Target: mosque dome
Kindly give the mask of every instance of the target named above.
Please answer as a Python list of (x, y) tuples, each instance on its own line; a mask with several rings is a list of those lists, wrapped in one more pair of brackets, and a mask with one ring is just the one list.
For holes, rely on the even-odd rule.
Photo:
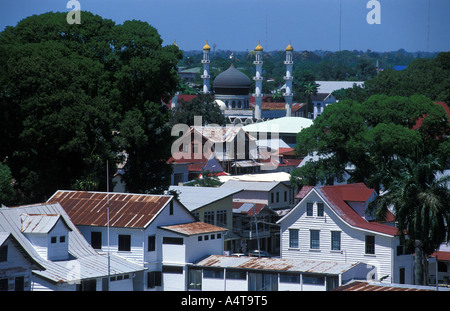
[(255, 49), (255, 51), (263, 51), (263, 47), (260, 45), (260, 42), (258, 42), (258, 45)]
[(289, 40), (289, 44), (286, 48), (286, 51), (293, 51), (293, 46), (292, 48), (291, 44)]
[(236, 69), (233, 64), (229, 68), (218, 75), (214, 80), (213, 85), (215, 94), (224, 95), (248, 95), (250, 90), (251, 82), (247, 75)]

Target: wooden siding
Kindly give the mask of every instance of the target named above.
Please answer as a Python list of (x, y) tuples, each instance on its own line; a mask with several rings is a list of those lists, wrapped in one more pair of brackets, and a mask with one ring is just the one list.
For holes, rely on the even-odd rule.
[[(282, 258), (293, 259), (302, 259), (332, 261), (347, 263), (356, 262), (361, 262), (376, 266), (378, 271), (377, 278), (388, 276), (387, 281), (392, 281), (392, 271), (395, 246), (394, 237), (367, 231), (360, 229), (353, 228), (341, 220), (336, 215), (322, 199), (318, 196), (316, 192), (312, 191), (299, 205), (288, 218), (281, 222), (281, 254)], [(324, 203), (324, 217), (317, 216), (317, 209), (314, 205), (313, 212), (313, 216), (306, 216), (306, 210), (307, 202), (320, 202)], [(375, 255), (365, 254), (365, 235), (375, 235)], [(331, 250), (331, 231), (337, 231), (341, 232), (341, 251)], [(299, 248), (289, 248), (289, 229), (299, 229)], [(320, 249), (310, 249), (310, 230), (320, 230)]]

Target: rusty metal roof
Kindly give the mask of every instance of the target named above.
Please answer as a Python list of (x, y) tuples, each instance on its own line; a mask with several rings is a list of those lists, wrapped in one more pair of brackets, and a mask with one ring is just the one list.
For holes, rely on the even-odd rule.
[[(338, 287), (332, 290), (335, 291), (434, 291), (435, 288), (428, 286), (423, 286), (403, 284), (383, 283), (379, 283), (359, 281), (354, 281), (347, 284)], [(447, 290), (449, 289), (444, 289)]]
[(140, 228), (146, 228), (154, 218), (169, 202), (174, 197), (167, 195), (157, 195), (135, 194), (97, 192), (77, 191), (66, 191), (58, 190), (48, 201), (48, 203), (59, 203), (68, 214), (75, 225), (103, 226), (107, 226), (107, 203), (109, 200), (110, 220), (110, 226), (115, 227)]
[[(65, 223), (64, 219), (59, 215), (53, 214), (21, 214), (21, 231), (24, 233), (47, 233), (51, 231), (58, 221), (59, 219), (63, 219), (64, 224)], [(67, 224), (66, 225), (68, 228)]]
[(198, 266), (207, 267), (245, 269), (266, 270), (284, 272), (297, 272), (336, 275), (340, 274), (350, 269), (359, 263), (350, 264), (324, 261), (302, 260), (294, 260), (278, 258), (256, 257), (250, 257), (244, 256), (240, 257), (219, 255), (213, 255), (202, 260), (195, 265)]
[(163, 226), (159, 227), (162, 229), (171, 231), (185, 235), (189, 236), (190, 235), (203, 234), (208, 233), (223, 232), (228, 230), (228, 229), (221, 227), (198, 221), (196, 222), (173, 225)]

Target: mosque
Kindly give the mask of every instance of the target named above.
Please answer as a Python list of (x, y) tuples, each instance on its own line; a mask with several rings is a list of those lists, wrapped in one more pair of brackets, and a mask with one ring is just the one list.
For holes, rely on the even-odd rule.
[[(262, 89), (263, 75), (262, 77), (263, 55), (263, 48), (259, 42), (255, 49), (255, 60), (253, 63), (256, 68), (256, 72), (253, 78), (255, 82), (255, 90), (251, 95), (255, 98), (254, 110), (250, 105), (250, 95), (251, 80), (245, 74), (240, 71), (232, 64), (228, 69), (217, 75), (213, 82), (213, 93), (210, 88), (210, 47), (207, 41), (203, 48), (203, 56), (201, 62), (203, 65), (203, 73), (201, 77), (203, 81), (203, 86), (202, 93), (214, 95), (215, 102), (222, 111), (227, 119), (234, 123), (243, 123), (247, 124), (262, 121), (262, 102), (263, 96)], [(284, 63), (286, 67), (285, 84), (285, 93), (283, 93), (285, 101), (285, 116), (292, 117), (292, 104), (293, 100), (292, 85), (293, 78), (292, 74), (293, 64), (293, 48), (290, 42), (286, 49), (286, 57)], [(172, 100), (172, 106), (177, 106), (177, 99)]]

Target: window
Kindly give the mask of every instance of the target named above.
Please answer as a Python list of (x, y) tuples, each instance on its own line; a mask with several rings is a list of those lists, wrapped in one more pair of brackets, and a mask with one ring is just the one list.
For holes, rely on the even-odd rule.
[(57, 238), (58, 237), (54, 236), (52, 237), (51, 238), (51, 243), (54, 244), (57, 242)]
[(9, 284), (8, 284), (9, 282), (7, 278), (3, 279), (0, 279), (0, 291), (8, 291)]
[(201, 290), (202, 280), (202, 270), (197, 268), (189, 268), (188, 273), (188, 288), (191, 290)]
[(179, 245), (183, 245), (184, 243), (183, 238), (171, 237), (163, 237), (163, 244)]
[(6, 245), (2, 246), (0, 246), (0, 262), (5, 262), (7, 261), (8, 253), (8, 246)]
[(276, 201), (278, 204), (279, 200), (279, 192), (277, 192), (276, 195)]
[(341, 232), (339, 231), (332, 231), (331, 234), (331, 250), (340, 250), (341, 248)]
[(204, 213), (204, 222), (209, 224), (213, 224), (214, 226), (214, 211), (207, 211), (205, 212)]
[(118, 238), (118, 251), (130, 251), (131, 249), (131, 236), (129, 235), (119, 235)]
[(274, 193), (271, 193), (271, 203), (274, 203)]
[(65, 243), (65, 238), (67, 237), (63, 236), (59, 236), (61, 237), (59, 239), (60, 243)]
[(101, 249), (102, 247), (102, 233), (100, 232), (91, 232), (91, 246), (95, 249)]
[(298, 248), (298, 236), (299, 230), (297, 229), (289, 229), (289, 247), (292, 248)]
[(287, 191), (284, 191), (284, 201), (287, 202)]
[(162, 285), (161, 280), (162, 280), (161, 275), (162, 275), (160, 271), (151, 271), (147, 273), (147, 288), (153, 288), (157, 286), (161, 286)]
[(324, 215), (324, 204), (322, 203), (317, 203), (317, 216), (319, 217), (323, 217)]
[(366, 235), (365, 240), (365, 253), (368, 254), (375, 254), (375, 236), (371, 235)]
[(198, 241), (202, 241), (202, 236), (198, 236)]
[(22, 276), (20, 277), (15, 277), (15, 291), (24, 291), (24, 277)]
[(396, 248), (396, 252), (397, 256), (404, 255), (404, 246), (402, 245), (398, 245)]
[(171, 200), (170, 203), (169, 210), (169, 214), (172, 215), (173, 215), (174, 211), (173, 209), (174, 205), (173, 204), (173, 200)]
[(156, 246), (156, 242), (155, 235), (150, 235), (152, 236), (148, 236), (148, 249), (149, 253), (151, 251), (155, 251)]
[(318, 230), (310, 230), (310, 249), (320, 249), (320, 231)]
[(205, 241), (209, 240), (209, 236), (207, 235), (205, 235), (204, 238)]
[(223, 279), (224, 275), (224, 273), (223, 269), (204, 269), (203, 272), (203, 277), (206, 278), (212, 278)]
[(217, 239), (221, 239), (221, 234), (217, 234)]
[(246, 280), (246, 271), (240, 270), (233, 270), (227, 269), (226, 272), (226, 279), (244, 280)]
[(217, 220), (216, 224), (219, 226), (224, 227), (226, 227), (227, 223), (227, 211), (225, 210), (221, 210), (217, 211)]
[(288, 273), (280, 273), (280, 282), (285, 283), (294, 283), (299, 284), (300, 282), (300, 274)]
[(324, 285), (325, 283), (325, 277), (323, 276), (310, 275), (306, 275), (304, 274), (302, 278), (303, 282), (303, 284), (318, 285)]
[(183, 274), (183, 267), (177, 266), (163, 266), (162, 268), (162, 272), (164, 273), (173, 274)]
[(307, 202), (307, 206), (306, 210), (307, 212), (307, 216), (313, 216), (313, 203), (309, 202)]

